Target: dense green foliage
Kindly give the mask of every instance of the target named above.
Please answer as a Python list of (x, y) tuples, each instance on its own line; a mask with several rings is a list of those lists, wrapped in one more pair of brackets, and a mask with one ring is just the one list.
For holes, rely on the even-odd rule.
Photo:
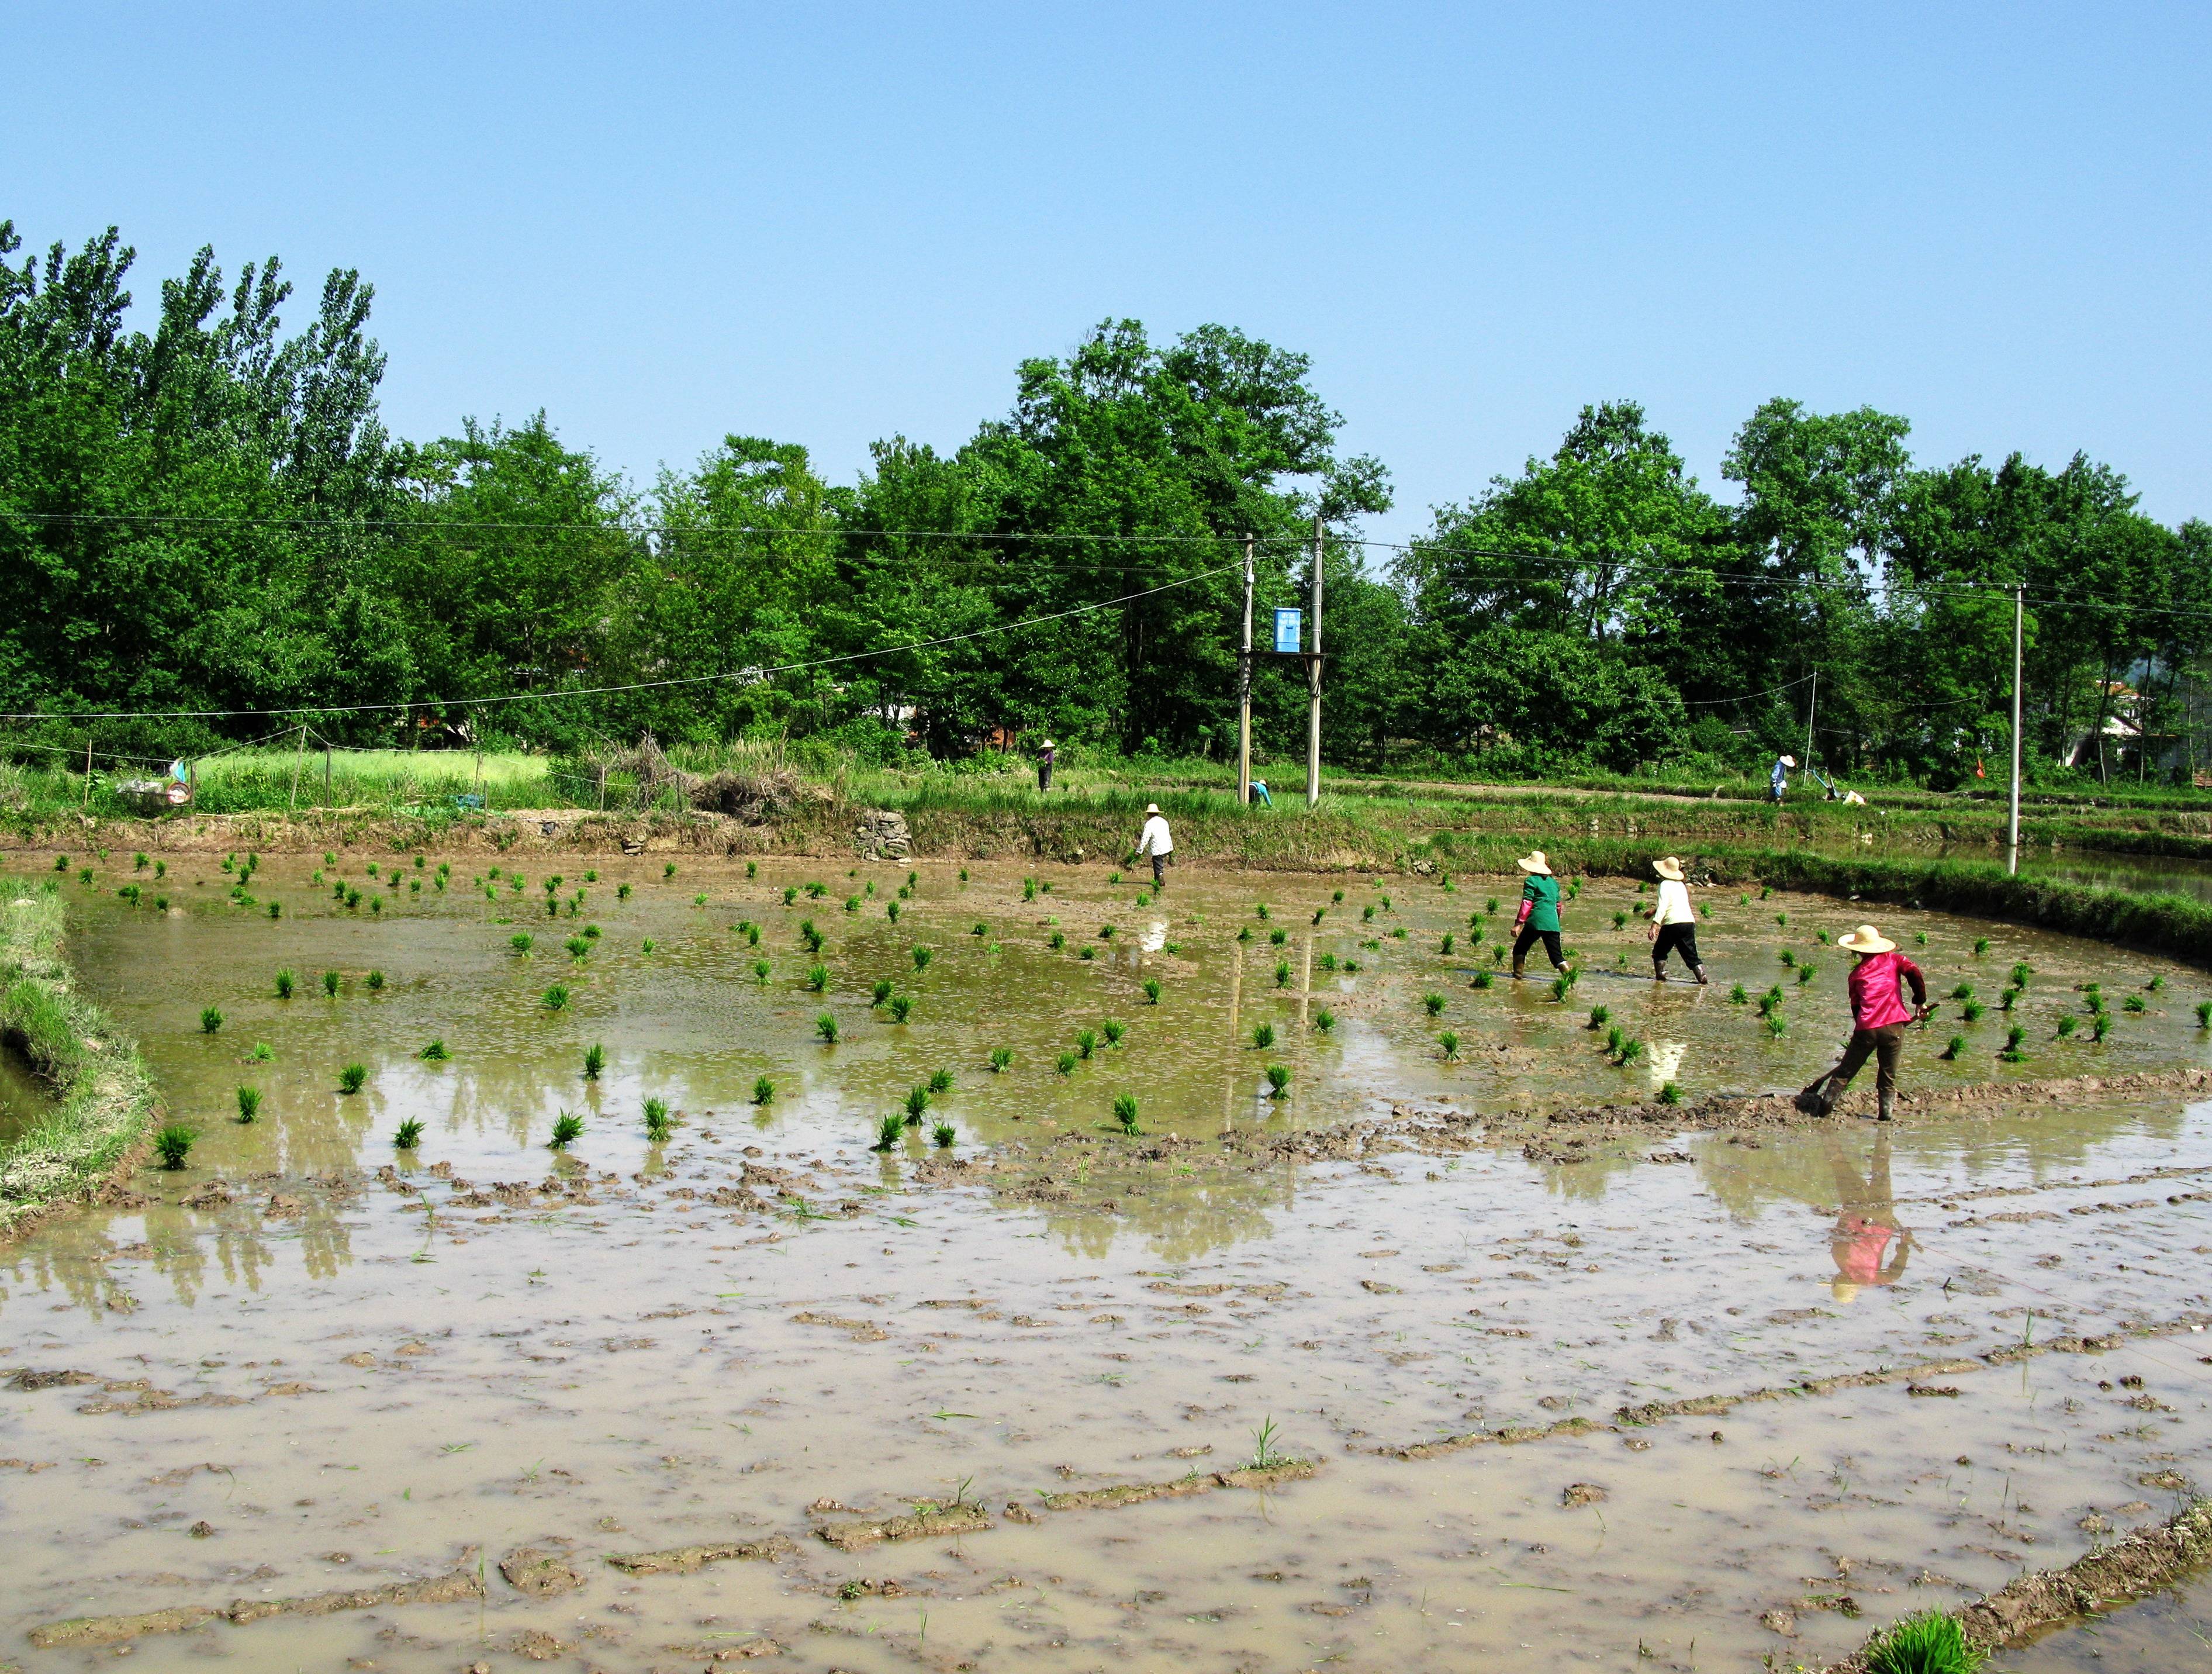
[[(2195, 759), (2185, 711), (2212, 637), (2212, 534), (2144, 518), (2119, 474), (2079, 457), (2055, 473), (2014, 458), (1916, 470), (1900, 417), (1766, 403), (1744, 424), (1725, 463), (1736, 504), (1708, 495), (1633, 402), (1587, 408), (1555, 453), (1454, 507), (1403, 552), (1363, 543), (1358, 519), (1390, 503), (1382, 466), (1345, 455), (1305, 357), (1214, 325), (1157, 344), (1133, 320), (1104, 323), (1064, 356), (1023, 362), (1009, 409), (950, 455), (895, 435), (854, 484), (828, 484), (798, 445), (736, 435), (645, 489), (625, 483), (538, 416), (417, 444), (389, 436), (377, 417), (384, 356), (367, 333), (373, 289), (351, 271), (331, 273), (305, 329), (283, 335), (289, 289), (273, 257), (227, 283), (208, 250), (161, 290), (146, 330), (129, 328), (131, 252), (114, 233), (12, 265), (20, 239), (0, 222), (0, 707), (55, 716), (112, 709), (236, 712), (92, 726), (100, 752), (165, 757), (307, 721), (319, 736), (360, 745), (481, 740), (572, 750), (605, 739), (821, 736), (878, 759), (917, 746), (943, 757), (1044, 732), (1125, 753), (1233, 751), (1243, 539), (1255, 542), (1259, 612), (1303, 600), (1316, 524), (1327, 539), (1328, 754), (1364, 766), (1415, 759), (1504, 775), (1679, 764), (1733, 773), (1802, 741), (1817, 669), (1819, 758), (1948, 784), (2005, 746), (2010, 600), (1982, 583), (2026, 585), (2036, 758), (2112, 768), (2132, 745), (2105, 722), (2142, 713), (2154, 770)], [(1263, 655), (1254, 682), (1261, 743), (1294, 749), (1304, 731), (1303, 671)], [(83, 750), (88, 725), (58, 720), (8, 727), (20, 756)]]

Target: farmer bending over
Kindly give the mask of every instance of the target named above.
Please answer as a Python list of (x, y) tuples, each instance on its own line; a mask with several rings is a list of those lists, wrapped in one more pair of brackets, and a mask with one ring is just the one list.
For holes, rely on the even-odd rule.
[(1564, 972), (1565, 968), (1562, 948), (1559, 885), (1541, 849), (1516, 861), (1526, 876), (1522, 898), (1516, 922), (1517, 934), (1512, 947), (1511, 976), (1517, 980), (1522, 977), (1524, 961), (1531, 947), (1540, 938), (1553, 970)]
[(1170, 862), (1174, 845), (1169, 826), (1157, 803), (1148, 803), (1137, 849), (1140, 856), (1150, 854), (1156, 891), (1164, 888), (1165, 867)]
[[(1929, 1013), (1923, 974), (1871, 924), (1863, 924), (1837, 944), (1856, 956), (1847, 983), (1856, 1025), (1838, 1064), (1798, 1094), (1796, 1107), (1808, 1115), (1830, 1116), (1870, 1053), (1878, 1060), (1878, 1119), (1886, 1123), (1893, 1119), (1897, 1072), (1905, 1028)], [(1900, 989), (1909, 983), (1913, 1001), (1908, 1008)]]

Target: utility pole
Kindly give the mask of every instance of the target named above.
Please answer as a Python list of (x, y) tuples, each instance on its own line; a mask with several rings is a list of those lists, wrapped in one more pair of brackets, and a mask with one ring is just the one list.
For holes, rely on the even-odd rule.
[(2012, 692), (2010, 786), (2008, 845), (2008, 873), (2017, 875), (2019, 860), (2021, 790), (2022, 756), (2021, 746), (2024, 583), (2016, 583), (2014, 589), (2015, 597)]
[(1814, 720), (1817, 710), (1818, 671), (1817, 666), (1813, 671), (1807, 727), (1805, 752), (1803, 758), (1806, 772), (1809, 775), (1812, 770), (1814, 730)]
[(1244, 539), (1244, 591), (1242, 648), (1239, 667), (1240, 709), (1239, 754), (1239, 803), (1249, 806), (1251, 794), (1251, 703), (1253, 666), (1253, 645), (1252, 639), (1255, 581), (1253, 535), (1248, 533)]
[(297, 794), (304, 764), (304, 752), (306, 728), (303, 723), (298, 732), (295, 772), (292, 778), (288, 813), (296, 813)]
[(1323, 570), (1323, 521), (1318, 511), (1314, 517), (1311, 586), (1312, 626), (1310, 648), (1307, 660), (1310, 691), (1306, 801), (1310, 808), (1317, 806), (1320, 794), (1322, 701)]

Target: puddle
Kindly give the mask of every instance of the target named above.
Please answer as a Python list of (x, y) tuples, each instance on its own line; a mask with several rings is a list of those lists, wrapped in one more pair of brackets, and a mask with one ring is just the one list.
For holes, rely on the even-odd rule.
[(1999, 1653), (1987, 1665), (1993, 1674), (2150, 1674), (2212, 1665), (2212, 1583), (2201, 1577), (2044, 1638), (2030, 1647)]
[[(1821, 1665), (1887, 1617), (2071, 1560), (2106, 1527), (2162, 1519), (2203, 1475), (2212, 1106), (2100, 1100), (1812, 1130), (1597, 1136), (1574, 1163), (1528, 1157), (1510, 1123), (1310, 1163), (1270, 1160), (1255, 1138), (1428, 1109), (1553, 1108), (1651, 1097), (1652, 1067), (1612, 1068), (1582, 1024), (1604, 1002), (1691, 1094), (1800, 1086), (1838, 1044), (1847, 904), (1717, 892), (1700, 935), (1717, 986), (1653, 986), (1620, 885), (1569, 904), (1589, 973), (1566, 1006), (1536, 983), (1472, 989), (1466, 924), (1506, 882), (1180, 875), (1160, 904), (1071, 867), (1025, 904), (1018, 870), (929, 867), (895, 925), (884, 902), (905, 874), (796, 862), (565, 861), (579, 916), (547, 916), (541, 875), (487, 902), (467, 856), (444, 895), (405, 858), (383, 915), (338, 906), (296, 858), (268, 861), (239, 907), (210, 864), (173, 868), (169, 916), (89, 900), (76, 949), (88, 988), (140, 1038), (176, 1115), (203, 1130), (189, 1168), (137, 1177), (146, 1202), (58, 1217), (0, 1255), (0, 1485), (11, 1522), (57, 1533), (15, 1558), (0, 1638), (64, 1618), (367, 1590), (479, 1566), (483, 1599), (192, 1622), (133, 1644), (157, 1668), (231, 1653), (309, 1666), (698, 1667), (773, 1643), (765, 1667), (1090, 1669), (1110, 1659), (1198, 1669)], [(1942, 993), (1966, 980), (1993, 1002), (2014, 960), (2030, 962), (2028, 1062), (1998, 1064), (2000, 1013), (1915, 1038), (1907, 1079), (1922, 1085), (2202, 1064), (2201, 972), (2018, 928), (1909, 912), (1884, 918)], [(955, 1079), (887, 1154), (871, 1152), (879, 1119), (939, 1068)], [(2094, 980), (2120, 1021), (2102, 1046), (2055, 1037)], [(1789, 1029), (1776, 1040), (1727, 991), (1782, 981)], [(1791, 1388), (1809, 1391), (1636, 1423), (1620, 1411)], [(1482, 1430), (1545, 1438), (1401, 1458), (1406, 1448)], [(1317, 1464), (1310, 1480), (1237, 1475), (1263, 1450)], [(805, 917), (826, 934), (827, 991), (806, 989)], [(869, 1003), (878, 978), (916, 1000), (903, 1026)], [(683, 1114), (666, 1145), (645, 1138), (646, 1098)], [(726, 1555), (641, 1568), (605, 1561), (687, 1549)], [(1137, 1099), (1141, 1140), (1109, 1131), (1118, 1093)], [(817, 1528), (912, 1532), (842, 1550)], [(545, 1148), (561, 1112), (586, 1122), (565, 1158)], [(1822, 1382), (1923, 1363), (1950, 1369), (1873, 1383)], [(263, 1091), (258, 1121), (235, 1122), (239, 1085)], [(1933, 1060), (1948, 1032), (1977, 1043), (1956, 1064)], [(1080, 1028), (1102, 1039), (1062, 1075)]]

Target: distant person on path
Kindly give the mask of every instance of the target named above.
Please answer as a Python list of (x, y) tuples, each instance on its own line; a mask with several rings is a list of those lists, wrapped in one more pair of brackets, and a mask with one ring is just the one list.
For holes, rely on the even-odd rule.
[(1778, 757), (1771, 771), (1770, 780), (1771, 800), (1778, 805), (1783, 801), (1787, 787), (1789, 771), (1798, 765), (1793, 755), (1784, 753)]
[[(1878, 1121), (1892, 1121), (1899, 1064), (1905, 1029), (1929, 1012), (1923, 973), (1872, 925), (1863, 924), (1838, 940), (1838, 946), (1854, 953), (1856, 963), (1847, 981), (1855, 1029), (1838, 1065), (1798, 1094), (1796, 1106), (1808, 1115), (1830, 1116), (1869, 1054), (1878, 1060)], [(1913, 1001), (1908, 1007), (1901, 992), (1909, 984)]]
[(1272, 809), (1272, 799), (1267, 784), (1263, 781), (1255, 779), (1250, 782), (1251, 791), (1265, 808)]
[(1511, 977), (1522, 979), (1525, 959), (1531, 947), (1540, 938), (1554, 971), (1564, 972), (1565, 966), (1562, 950), (1559, 882), (1549, 867), (1545, 852), (1538, 849), (1516, 863), (1526, 875), (1522, 898), (1516, 922), (1517, 934), (1512, 947)]
[(1669, 855), (1655, 863), (1654, 869), (1661, 882), (1656, 902), (1650, 911), (1654, 981), (1666, 982), (1666, 965), (1670, 953), (1679, 950), (1698, 985), (1709, 982), (1697, 948), (1695, 914), (1689, 899), (1684, 874), (1678, 857)]
[(1036, 755), (1038, 788), (1041, 795), (1048, 792), (1056, 755), (1056, 747), (1054, 740), (1048, 736), (1042, 742)]
[(1169, 826), (1157, 803), (1148, 803), (1136, 851), (1141, 856), (1150, 854), (1156, 892), (1164, 887), (1164, 867), (1171, 861), (1173, 843)]

